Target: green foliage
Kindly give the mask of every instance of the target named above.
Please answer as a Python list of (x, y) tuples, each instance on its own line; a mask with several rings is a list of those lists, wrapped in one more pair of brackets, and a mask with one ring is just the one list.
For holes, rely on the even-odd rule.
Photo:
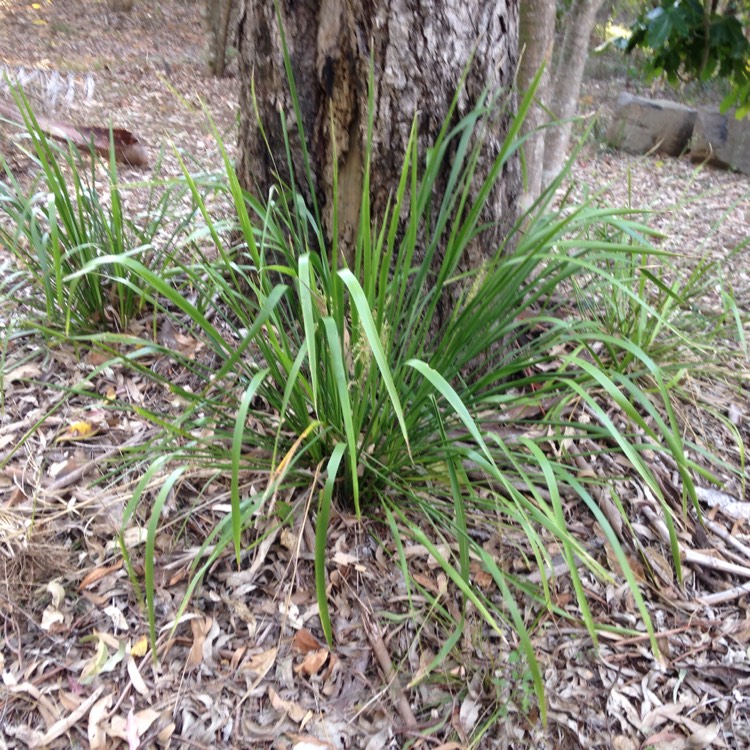
[(729, 81), (733, 88), (721, 104), (722, 112), (736, 106), (738, 119), (750, 113), (750, 43), (744, 33), (741, 13), (716, 13), (712, 6), (704, 5), (698, 0), (666, 0), (662, 4), (643, 12), (632, 25), (630, 38), (618, 38), (617, 45), (628, 53), (637, 48), (647, 51), (647, 73), (652, 77), (665, 76), (673, 85), (685, 78), (695, 78), (705, 81), (717, 76)]
[[(686, 273), (684, 259), (673, 253), (653, 249), (646, 253), (624, 253), (607, 261), (607, 268), (599, 268), (596, 274), (580, 274), (571, 280), (571, 293), (584, 313), (597, 322), (605, 337), (625, 338), (658, 361), (665, 372), (679, 372), (686, 356), (711, 356), (717, 339), (730, 337), (743, 341), (742, 325), (736, 323), (733, 302), (729, 296), (725, 298), (726, 308), (723, 314), (715, 317), (704, 316), (695, 312), (696, 305), (719, 282), (720, 270), (716, 261), (703, 260)], [(607, 237), (600, 235), (604, 227), (596, 226), (589, 238), (598, 237), (620, 245), (638, 247), (641, 238), (629, 236), (629, 227), (612, 225), (606, 228)], [(621, 371), (629, 370), (634, 360), (632, 355), (619, 348), (610, 352), (611, 366)]]
[[(213, 251), (183, 269), (201, 295), (193, 305), (143, 269), (139, 270), (179, 315), (180, 324), (210, 346), (218, 364), (210, 374), (175, 352), (172, 358), (204, 379), (205, 388), (181, 395), (189, 404), (177, 418), (159, 418), (176, 442), (210, 425), (211, 442), (194, 438), (182, 450), (186, 461), (207, 460), (231, 475), (233, 515), (207, 539), (193, 569), (194, 586), (227, 544), (240, 551), (253, 513), (268, 507), (283, 488), (316, 478), (316, 580), (323, 633), (332, 640), (326, 596), (327, 522), (334, 501), (371, 514), (385, 508), (394, 537), (406, 535), (428, 548), (450, 581), (499, 634), (509, 625), (517, 632), (537, 697), (543, 684), (518, 598), (531, 597), (556, 612), (550, 595), (548, 540), (553, 537), (569, 563), (583, 622), (596, 634), (577, 566), (603, 577), (611, 576), (583, 542), (568, 532), (562, 498), (576, 497), (590, 509), (619, 560), (649, 633), (648, 614), (620, 542), (583, 480), (568, 468), (567, 444), (590, 436), (627, 456), (637, 474), (659, 498), (662, 493), (642, 457), (644, 450), (669, 451), (682, 470), (689, 491), (691, 465), (682, 450), (678, 425), (669, 420), (643, 420), (638, 409), (668, 408), (669, 395), (647, 350), (659, 336), (643, 337), (637, 344), (605, 333), (598, 318), (559, 316), (558, 292), (584, 277), (615, 285), (638, 313), (661, 316), (614, 268), (657, 252), (645, 241), (650, 231), (620, 210), (598, 208), (588, 203), (550, 208), (555, 184), (514, 230), (513, 241), (494, 250), (485, 266), (457, 275), (458, 260), (484, 233), (478, 218), (491, 186), (519, 144), (518, 129), (531, 99), (526, 97), (488, 180), (479, 184), (475, 172), (484, 124), (497, 110), (487, 101), (453, 125), (447, 121), (424, 165), (417, 160), (415, 128), (391, 206), (379, 225), (370, 223), (369, 191), (364, 192), (353, 269), (340, 268), (339, 253), (330, 251), (323, 227), (294, 185), (280, 185), (266, 205), (242, 191), (228, 157), (224, 181), (197, 181), (185, 170), (185, 180), (206, 223), (202, 237), (214, 243)], [(523, 529), (543, 582), (538, 590), (512, 577), (475, 540), (469, 529), (475, 524), (509, 524)], [(208, 211), (206, 189), (225, 190), (233, 199), (241, 242), (230, 244), (231, 234)], [(461, 301), (434, 337), (430, 328), (443, 284), (464, 284)], [(271, 473), (267, 489), (245, 498), (239, 491), (240, 473), (254, 466)], [(479, 560), (497, 586), (497, 600), (476, 589), (467, 575), (469, 555)], [(516, 409), (535, 415), (518, 432), (496, 429)], [(602, 399), (623, 409), (633, 433), (613, 423), (599, 403)], [(571, 420), (570, 410), (583, 399), (598, 421)], [(451, 193), (439, 197), (434, 185), (441, 170), (448, 170)], [(457, 541), (456, 557), (442, 553), (435, 540)], [(231, 448), (222, 458), (219, 436), (226, 435)], [(571, 352), (551, 370), (558, 349)], [(420, 242), (429, 249), (423, 260), (415, 261)], [(366, 185), (373, 166), (365, 160)], [(606, 340), (606, 358), (596, 353)]]
[[(330, 644), (335, 638), (328, 610), (326, 574), (329, 517), (334, 504), (386, 519), (392, 538), (387, 549), (406, 576), (408, 591), (423, 595), (447, 629), (446, 650), (460, 641), (465, 618), (453, 619), (442, 599), (408, 578), (403, 538), (425, 546), (463, 601), (502, 637), (515, 630), (514, 659), (524, 656), (527, 668), (516, 668), (525, 702), (535, 695), (543, 710), (543, 683), (530, 632), (528, 604), (585, 624), (596, 643), (597, 625), (586, 595), (585, 576), (628, 581), (643, 626), (658, 651), (646, 605), (623, 545), (576, 462), (591, 442), (622, 456), (628, 474), (662, 503), (678, 576), (680, 563), (671, 511), (645, 457), (652, 452), (669, 454), (682, 479), (685, 502), (694, 499), (691, 463), (671, 403), (672, 353), (692, 347), (673, 311), (681, 295), (646, 270), (659, 258), (648, 239), (653, 233), (627, 210), (597, 206), (593, 201), (552, 203), (561, 175), (478, 269), (457, 270), (468, 249), (488, 236), (480, 218), (491, 191), (522, 142), (520, 127), (533, 98), (533, 87), (524, 98), (487, 176), (480, 180), (476, 167), (487, 127), (504, 112), (486, 97), (459, 119), (455, 101), (425, 159), (419, 160), (415, 119), (396, 191), (383, 218), (372, 220), (369, 185), (375, 170), (367, 147), (358, 234), (351, 269), (341, 264), (335, 208), (330, 243), (314, 202), (308, 206), (298, 185), (279, 183), (264, 202), (245, 192), (219, 138), (224, 175), (193, 174), (185, 164), (182, 183), (202, 222), (183, 229), (168, 273), (151, 268), (133, 253), (116, 245), (59, 272), (63, 286), (102, 275), (110, 266), (145, 298), (161, 318), (201, 343), (210, 356), (203, 359), (120, 334), (80, 335), (74, 339), (110, 351), (115, 362), (161, 384), (180, 404), (174, 411), (135, 410), (160, 430), (142, 454), (152, 462), (125, 509), (121, 547), (139, 598), (146, 603), (153, 642), (156, 633), (154, 557), (162, 507), (190, 470), (201, 466), (206, 487), (226, 482), (232, 510), (207, 535), (193, 561), (187, 595), (173, 621), (178, 622), (192, 592), (228, 547), (240, 565), (242, 552), (269, 542), (309, 504), (315, 517), (315, 577), (321, 629)], [(524, 554), (541, 575), (538, 587), (519, 576), (478, 541), (508, 528), (524, 534)], [(573, 615), (554, 604), (551, 549), (561, 552), (579, 605)], [(607, 557), (567, 528), (570, 506), (588, 510), (609, 547)], [(137, 583), (124, 532), (135, 522), (146, 526), (145, 598)], [(627, 314), (561, 304), (560, 294), (614, 298), (626, 306)], [(185, 374), (192, 387), (182, 387), (140, 360), (154, 354), (171, 359), (172, 370)], [(435, 324), (440, 296), (446, 285), (460, 285), (459, 303), (440, 325)], [(50, 154), (44, 177), (53, 196), (65, 185)], [(476, 587), (469, 573), (472, 558), (492, 580), (491, 591)], [(71, 297), (67, 320), (90, 315), (87, 297)], [(216, 198), (232, 201), (233, 217), (217, 217), (210, 208)], [(53, 232), (37, 230), (36, 253), (54, 244)], [(9, 219), (22, 223), (28, 220), (10, 201)], [(437, 191), (439, 176), (447, 174), (448, 192)], [(26, 279), (44, 289), (44, 274)], [(654, 299), (643, 279), (664, 293)], [(77, 186), (77, 162), (66, 162)], [(264, 480), (243, 483), (249, 471)], [(80, 220), (88, 229), (94, 220), (86, 213)]]
[[(0, 239), (16, 260), (18, 273), (7, 279), (3, 290), (7, 295), (22, 289), (31, 290), (24, 300), (39, 311), (38, 325), (63, 325), (68, 332), (125, 329), (132, 319), (142, 314), (148, 301), (144, 280), (119, 259), (137, 257), (154, 269), (166, 266), (171, 242), (177, 232), (184, 231), (185, 220), (173, 222), (172, 235), (162, 233), (158, 251), (153, 242), (161, 231), (174, 198), (166, 190), (158, 200), (151, 200), (146, 215), (137, 222), (126, 217), (123, 193), (113, 155), (108, 167), (106, 185), (97, 184), (96, 159), (92, 159), (88, 170), (81, 167), (80, 157), (74, 149), (66, 150), (45, 136), (22, 92), (17, 91), (16, 100), (23, 115), (32, 148), (27, 154), (42, 174), (42, 188), (22, 186), (3, 159), (4, 179), (0, 180), (0, 208), (11, 221), (0, 225)], [(107, 256), (111, 262), (101, 262)]]

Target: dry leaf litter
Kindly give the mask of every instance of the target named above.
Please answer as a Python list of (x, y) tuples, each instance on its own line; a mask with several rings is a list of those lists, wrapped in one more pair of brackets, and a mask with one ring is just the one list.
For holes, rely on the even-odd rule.
[[(727, 470), (721, 491), (706, 484), (699, 491), (704, 523), (685, 504), (678, 469), (662, 456), (648, 456), (661, 490), (673, 509), (685, 580), (675, 579), (663, 509), (652, 492), (621, 460), (584, 441), (570, 446), (582, 475), (605, 478), (596, 499), (624, 545), (657, 631), (659, 654), (652, 652), (647, 634), (635, 637), (603, 632), (597, 649), (585, 629), (570, 626), (579, 613), (560, 553), (552, 590), (555, 606), (574, 615), (568, 623), (529, 607), (525, 614), (542, 667), (549, 706), (549, 725), (542, 727), (514, 634), (492, 632), (470, 606), (460, 641), (437, 670), (427, 671), (448, 636), (419, 592), (408, 592), (385, 527), (334, 514), (329, 534), (329, 591), (336, 650), (328, 651), (320, 633), (312, 566), (313, 534), (307, 491), (284, 499), (299, 510), (294, 528), (268, 532), (267, 542), (244, 554), (239, 571), (229, 554), (217, 560), (185, 610), (179, 611), (199, 545), (229, 508), (228, 486), (189, 472), (176, 484), (164, 510), (156, 543), (157, 661), (149, 650), (148, 625), (115, 543), (123, 513), (143, 467), (121, 470), (129, 446), (146, 444), (154, 430), (131, 411), (92, 408), (90, 399), (62, 398), (63, 390), (86, 380), (105, 399), (166, 411), (181, 407), (152, 381), (104, 364), (93, 352), (81, 358), (72, 347), (43, 350), (32, 336), (5, 344), (0, 425), (0, 612), (3, 621), (0, 747), (220, 747), (329, 748), (464, 747), (481, 732), (481, 748), (738, 748), (750, 746), (750, 612), (750, 541), (746, 487)], [(56, 104), (54, 112), (74, 121), (125, 127), (146, 143), (153, 161), (163, 146), (163, 174), (181, 173), (173, 146), (216, 168), (221, 159), (201, 108), (206, 106), (230, 149), (234, 144), (237, 98), (236, 78), (211, 79), (203, 71), (205, 39), (198, 1), (135, 2), (132, 13), (114, 14), (104, 2), (72, 0), (34, 4), (0, 0), (0, 64), (46, 81), (54, 70), (80, 93)], [(665, 233), (664, 248), (678, 254), (685, 273), (706, 258), (719, 264), (743, 314), (750, 308), (747, 262), (731, 250), (749, 237), (750, 187), (747, 177), (695, 166), (684, 160), (636, 159), (594, 145), (587, 148), (573, 171), (574, 189), (618, 205), (660, 209), (648, 221)], [(726, 379), (689, 377), (681, 384), (686, 394), (680, 417), (690, 438), (720, 454), (732, 466), (742, 465), (748, 438), (748, 392)], [(624, 581), (606, 583), (581, 572), (596, 621), (642, 631), (642, 618)], [(504, 569), (538, 583), (527, 541), (517, 528), (498, 531), (477, 518), (473, 533)], [(414, 580), (460, 621), (460, 599), (427, 549), (412, 543), (404, 551)], [(611, 547), (576, 500), (565, 501), (571, 529), (617, 570)], [(205, 357), (198, 343), (169, 323), (158, 331), (164, 344)], [(17, 176), (31, 167), (3, 129), (0, 144)], [(488, 596), (501, 599), (485, 569), (474, 561), (471, 576)], [(143, 531), (130, 527), (125, 540), (142, 572)], [(616, 90), (591, 82), (584, 102), (606, 105)], [(175, 379), (188, 377), (155, 356), (149, 364)], [(723, 304), (718, 288), (697, 302), (712, 310)], [(608, 488), (621, 498), (632, 524), (623, 525)], [(747, 361), (738, 349), (736, 359), (720, 365), (746, 372)], [(268, 477), (247, 473), (245, 490), (263, 483)], [(136, 189), (127, 196), (134, 209), (142, 197)], [(625, 424), (626, 417), (613, 408), (608, 416)], [(123, 168), (125, 179), (139, 180), (139, 173)], [(147, 321), (130, 333), (149, 335)]]

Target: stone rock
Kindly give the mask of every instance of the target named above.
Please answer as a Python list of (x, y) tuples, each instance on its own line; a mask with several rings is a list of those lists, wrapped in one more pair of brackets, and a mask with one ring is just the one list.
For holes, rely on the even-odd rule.
[(673, 156), (678, 156), (687, 150), (697, 115), (697, 110), (668, 100), (653, 100), (622, 93), (618, 99), (614, 116), (607, 133), (607, 140), (610, 145), (634, 153), (642, 154), (653, 150), (657, 152)]
[(750, 118), (736, 119), (733, 113), (723, 115), (717, 110), (701, 109), (698, 113), (693, 132), (690, 154), (692, 160), (698, 162), (705, 161), (714, 166), (736, 170), (750, 175)]

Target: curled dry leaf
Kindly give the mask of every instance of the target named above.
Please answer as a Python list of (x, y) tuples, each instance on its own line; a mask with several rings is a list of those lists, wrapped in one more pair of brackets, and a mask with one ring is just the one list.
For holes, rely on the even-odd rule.
[(35, 734), (32, 740), (27, 742), (28, 746), (34, 748), (40, 747), (45, 747), (53, 743), (57, 738), (62, 736), (74, 726), (87, 714), (89, 710), (99, 699), (104, 690), (104, 686), (100, 685), (81, 705), (67, 716), (54, 723), (47, 731), (44, 735)]
[(61, 627), (64, 622), (64, 616), (57, 608), (51, 605), (44, 609), (42, 616), (42, 620), (39, 627), (44, 631), (49, 632), (59, 632)]
[(159, 340), (162, 345), (186, 356), (190, 359), (194, 358), (196, 352), (201, 348), (201, 344), (197, 339), (180, 333), (174, 326), (169, 318), (165, 318), (162, 323), (159, 333)]
[(121, 560), (110, 566), (104, 566), (98, 567), (88, 573), (79, 585), (79, 590), (84, 590), (89, 588), (99, 581), (112, 573), (116, 572), (122, 568), (123, 561)]
[(176, 729), (176, 726), (174, 722), (170, 722), (160, 730), (157, 735), (157, 740), (163, 745), (167, 745), (169, 742)]
[(269, 696), (271, 704), (276, 711), (286, 714), (294, 722), (301, 725), (306, 716), (311, 712), (292, 700), (283, 700), (273, 688), (269, 686)]
[(150, 698), (151, 692), (147, 686), (138, 668), (138, 666), (135, 660), (132, 656), (129, 655), (127, 663), (127, 671), (135, 690), (141, 695), (147, 698)]
[(300, 654), (304, 654), (321, 649), (321, 644), (308, 629), (304, 628), (296, 632), (292, 643), (292, 647), (295, 652)]
[(36, 378), (42, 373), (40, 369), (35, 363), (27, 363), (11, 370), (3, 376), (3, 387), (5, 388), (12, 383), (21, 380)]
[(356, 571), (363, 573), (367, 571), (366, 567), (360, 564), (359, 558), (352, 554), (341, 551), (337, 551), (333, 556), (333, 562), (344, 567), (352, 566)]
[(139, 636), (133, 644), (130, 650), (131, 655), (138, 657), (142, 657), (147, 653), (148, 649), (148, 636), (144, 634), (144, 635)]
[(481, 563), (474, 561), (470, 562), (470, 571), (472, 580), (482, 589), (485, 590), (489, 589), (493, 583), (493, 579), (491, 574), (487, 572)]
[(98, 750), (107, 748), (107, 741), (106, 720), (108, 712), (112, 705), (113, 700), (111, 692), (98, 701), (93, 705), (89, 714), (87, 730), (90, 750)]
[(325, 648), (321, 648), (315, 651), (309, 651), (302, 662), (294, 667), (295, 673), (306, 676), (310, 676), (318, 673), (325, 664), (329, 657), (329, 651)]
[(58, 581), (50, 581), (47, 586), (47, 592), (52, 596), (52, 606), (56, 608), (60, 607), (64, 601), (65, 597), (65, 591), (63, 586)]
[(87, 463), (84, 457), (74, 456), (61, 461), (51, 464), (47, 472), (50, 478), (60, 480), (78, 471)]
[(252, 655), (242, 667), (242, 670), (253, 673), (257, 676), (248, 692), (252, 692), (260, 683), (271, 668), (275, 662), (278, 649), (275, 647), (264, 652)]
[[(147, 708), (137, 712), (130, 710), (126, 719), (121, 716), (113, 716), (110, 721), (110, 725), (108, 732), (110, 737), (117, 738), (122, 740), (129, 741), (133, 738), (140, 739), (160, 716), (159, 712), (151, 708)], [(136, 748), (139, 742), (136, 742)]]
[(481, 708), (481, 703), (469, 695), (467, 695), (462, 704), (459, 713), (459, 717), (462, 729), (466, 736), (470, 736), (477, 722)]
[(108, 615), (112, 621), (115, 631), (129, 631), (129, 625), (122, 611), (115, 605), (109, 605), (104, 609), (104, 613)]
[(80, 441), (90, 439), (98, 434), (98, 429), (88, 422), (83, 420), (79, 420), (68, 425), (62, 434), (57, 437), (56, 442), (65, 442)]
[(196, 618), (191, 620), (190, 624), (193, 637), (193, 641), (187, 658), (186, 665), (186, 669), (192, 669), (199, 665), (203, 659), (203, 650), (207, 635), (213, 623), (212, 618), (207, 617), (203, 618)]

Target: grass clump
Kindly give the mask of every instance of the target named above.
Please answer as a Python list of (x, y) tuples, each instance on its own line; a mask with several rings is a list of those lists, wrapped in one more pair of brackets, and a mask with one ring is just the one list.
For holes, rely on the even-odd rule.
[[(301, 510), (286, 499), (291, 489), (303, 489), (315, 515), (315, 576), (321, 628), (330, 645), (334, 643), (326, 590), (327, 531), (333, 503), (382, 519), (390, 531), (394, 563), (404, 572), (408, 592), (419, 591), (453, 631), (425, 675), (458, 643), (469, 609), (500, 635), (510, 626), (528, 666), (528, 683), (543, 707), (543, 684), (527, 617), (526, 602), (584, 623), (596, 643), (598, 628), (586, 594), (585, 577), (625, 578), (656, 653), (654, 630), (617, 523), (601, 509), (602, 481), (579, 467), (597, 460), (596, 450), (621, 455), (620, 473), (647, 488), (662, 508), (678, 577), (680, 560), (672, 509), (649, 465), (648, 455), (666, 453), (680, 475), (683, 506), (695, 501), (692, 475), (700, 470), (687, 455), (661, 360), (665, 355), (663, 331), (680, 332), (672, 312), (681, 297), (652, 274), (644, 276), (663, 293), (654, 300), (639, 280), (660, 255), (648, 240), (654, 234), (628, 210), (552, 201), (563, 173), (482, 266), (463, 275), (460, 301), (435, 333), (434, 319), (443, 286), (457, 282), (460, 258), (486, 233), (479, 218), (492, 186), (522, 143), (519, 131), (534, 91), (525, 96), (487, 179), (478, 182), (476, 167), (483, 125), (495, 115), (494, 102), (482, 101), (463, 119), (450, 112), (425, 164), (417, 158), (417, 127), (413, 127), (398, 186), (384, 218), (371, 220), (369, 184), (376, 178), (368, 150), (353, 267), (342, 265), (336, 245), (338, 221), (334, 210), (331, 246), (315, 205), (307, 205), (297, 185), (281, 183), (264, 202), (246, 193), (220, 140), (225, 170), (222, 180), (195, 177), (186, 166), (182, 183), (201, 222), (174, 236), (169, 269), (145, 261), (157, 238), (132, 246), (124, 243), (122, 210), (112, 170), (113, 208), (106, 210), (85, 191), (75, 162), (64, 157), (76, 188), (70, 196), (55, 154), (38, 134), (33, 139), (50, 198), (20, 201), (17, 185), (3, 194), (5, 212), (19, 231), (2, 235), (23, 257), (27, 283), (44, 293), (45, 309), (64, 336), (78, 322), (77, 344), (95, 344), (144, 377), (155, 379), (180, 401), (179, 410), (137, 410), (161, 430), (148, 451), (161, 454), (138, 483), (125, 510), (124, 527), (149, 513), (143, 506), (154, 478), (172, 468), (150, 509), (145, 556), (145, 600), (155, 641), (154, 559), (161, 509), (188, 466), (212, 470), (206, 485), (228, 478), (231, 512), (206, 536), (191, 568), (189, 594), (228, 546), (240, 565), (242, 550), (265, 543)], [(114, 294), (120, 323), (138, 314), (145, 306), (203, 347), (204, 357), (143, 339), (125, 356), (120, 347), (137, 343), (126, 335), (87, 335), (84, 323), (103, 322)], [(425, 547), (462, 599), (458, 616), (411, 578), (403, 544), (406, 536)], [(521, 577), (484, 547), (481, 539), (511, 532), (524, 536), (523, 554), (539, 578)], [(554, 602), (552, 548), (563, 556), (578, 601), (574, 615)], [(568, 526), (578, 507), (592, 516), (617, 565), (610, 566), (589, 539), (580, 539)], [(147, 352), (167, 356), (186, 377), (180, 384), (141, 363)], [(232, 225), (208, 208), (216, 191), (233, 203)], [(570, 304), (576, 295), (608, 302), (600, 316), (590, 306)], [(249, 533), (259, 514), (270, 521), (262, 537)], [(243, 483), (248, 471), (261, 472), (265, 480), (248, 490)], [(452, 190), (440, 197), (434, 187), (445, 171)], [(475, 585), (477, 564), (491, 582), (489, 589)], [(607, 486), (613, 505), (629, 523), (615, 489)]]
[[(63, 327), (68, 334), (105, 330), (124, 331), (133, 319), (141, 317), (148, 308), (149, 287), (142, 277), (120, 261), (126, 258), (137, 258), (164, 279), (170, 276), (170, 257), (176, 234), (184, 233), (189, 225), (189, 213), (176, 221), (173, 207), (179, 203), (184, 187), (174, 186), (162, 191), (158, 199), (151, 198), (143, 216), (130, 219), (125, 204), (125, 192), (119, 178), (114, 153), (104, 171), (105, 180), (98, 179), (96, 157), (90, 160), (90, 169), (84, 166), (77, 151), (71, 147), (67, 150), (50, 139), (39, 125), (29, 104), (21, 91), (16, 91), (15, 96), (26, 126), (30, 148), (24, 150), (40, 174), (31, 186), (22, 185), (5, 162), (0, 183), (0, 207), (7, 220), (0, 225), (0, 239), (15, 258), (18, 273), (5, 281), (4, 293), (8, 295), (32, 289), (23, 299), (28, 308), (39, 313), (33, 319), (37, 326)], [(164, 233), (168, 210), (170, 214), (171, 231)]]

